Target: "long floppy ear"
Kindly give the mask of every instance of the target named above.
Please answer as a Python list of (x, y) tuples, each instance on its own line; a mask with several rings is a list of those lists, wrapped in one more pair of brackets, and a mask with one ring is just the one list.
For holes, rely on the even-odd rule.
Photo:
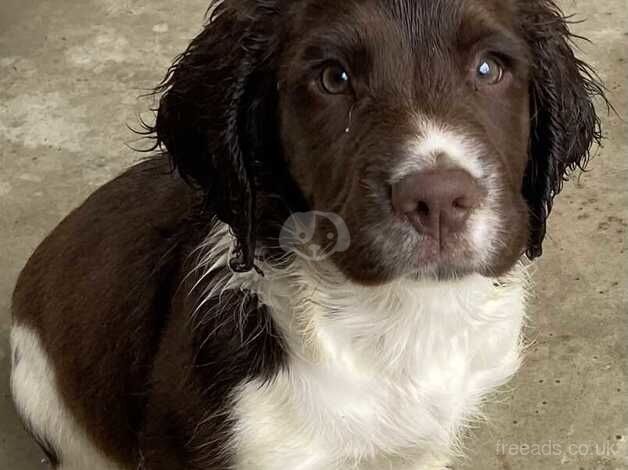
[(272, 109), (276, 104), (276, 88), (272, 61), (277, 44), (276, 11), (273, 0), (225, 0), (211, 4), (209, 21), (203, 30), (177, 59), (169, 71), (160, 89), (162, 93), (154, 129), (158, 145), (166, 148), (173, 164), (183, 178), (205, 190), (209, 207), (219, 219), (229, 225), (236, 239), (236, 245), (230, 267), (238, 272), (250, 271), (254, 266), (256, 227), (256, 169), (265, 156), (259, 153), (271, 151), (263, 139), (271, 139), (275, 122)]
[(600, 123), (592, 100), (597, 96), (604, 98), (604, 90), (587, 64), (575, 57), (571, 41), (574, 36), (569, 30), (568, 21), (552, 0), (520, 0), (523, 21), (522, 26), (530, 46), (533, 63), (530, 88), (532, 121), (531, 126), (530, 158), (522, 191), (531, 211), (531, 230), (527, 254), (531, 259), (542, 255), (542, 244), (546, 231), (546, 222), (552, 208), (553, 199), (561, 190), (570, 173), (578, 168), (583, 169), (589, 161), (591, 147), (594, 142), (600, 143), (602, 137)]

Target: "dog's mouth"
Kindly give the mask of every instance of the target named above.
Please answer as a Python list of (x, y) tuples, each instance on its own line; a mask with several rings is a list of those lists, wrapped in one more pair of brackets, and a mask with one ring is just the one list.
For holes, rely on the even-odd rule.
[(419, 282), (427, 281), (442, 282), (450, 282), (459, 280), (478, 273), (474, 269), (442, 264), (441, 265), (437, 265), (430, 269), (417, 270), (403, 277), (406, 279)]
[(479, 264), (476, 259), (477, 257), (470, 254), (465, 254), (463, 250), (458, 247), (452, 249), (444, 248), (434, 241), (428, 241), (421, 244), (414, 256), (414, 265), (409, 277), (423, 279), (427, 278), (441, 281), (447, 281), (464, 277), (479, 272)]

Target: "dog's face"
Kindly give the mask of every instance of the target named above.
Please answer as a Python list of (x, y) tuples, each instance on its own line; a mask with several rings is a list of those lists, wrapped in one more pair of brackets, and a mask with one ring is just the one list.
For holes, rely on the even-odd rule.
[[(251, 269), (256, 236), (267, 224), (280, 225), (291, 213), (265, 218), (263, 201), (283, 199), (286, 209), (338, 215), (345, 225), (350, 241), (343, 250), (329, 249), (331, 259), (348, 277), (363, 283), (383, 283), (402, 276), (455, 277), (475, 272), (493, 277), (505, 273), (527, 251), (531, 257), (539, 255), (551, 202), (568, 171), (585, 160), (593, 140), (599, 137), (599, 123), (590, 99), (602, 91), (572, 53), (564, 20), (550, 0), (365, 0), (340, 2), (329, 0), (271, 1), (227, 0), (219, 6), (217, 16), (172, 69), (155, 129), (183, 174), (204, 186), (219, 217), (231, 225), (239, 240), (240, 268)], [(335, 219), (322, 216), (312, 230), (316, 245), (325, 249)]]
[[(529, 78), (528, 48), (518, 29), (509, 2), (450, 0), (430, 3), (413, 1), (370, 0), (358, 2), (310, 2), (295, 15), (279, 68), (281, 141), (290, 170), (312, 209), (339, 214), (346, 223), (352, 240), (348, 249), (332, 256), (339, 268), (354, 278), (370, 282), (419, 273), (448, 277), (473, 272), (494, 275), (508, 270), (527, 248), (528, 209), (521, 190), (527, 164), (530, 127), (528, 82)], [(321, 240), (329, 230), (324, 220), (319, 226)]]

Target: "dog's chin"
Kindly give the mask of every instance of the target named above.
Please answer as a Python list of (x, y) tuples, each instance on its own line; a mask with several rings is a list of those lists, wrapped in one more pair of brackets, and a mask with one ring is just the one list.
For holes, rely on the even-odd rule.
[(520, 258), (518, 251), (513, 249), (506, 253), (496, 254), (489, 263), (479, 255), (472, 254), (465, 250), (442, 251), (438, 253), (432, 253), (428, 255), (420, 250), (413, 250), (406, 253), (392, 253), (371, 258), (345, 253), (342, 257), (332, 256), (335, 265), (347, 278), (356, 283), (368, 286), (374, 286), (383, 285), (401, 279), (405, 279), (420, 282), (424, 281), (433, 282), (452, 282), (476, 275), (497, 279), (502, 277), (512, 270)]
[(358, 272), (344, 269), (339, 266), (340, 269), (351, 281), (361, 285), (374, 287), (384, 285), (402, 279), (418, 282), (440, 282), (444, 283), (460, 281), (471, 276), (478, 275), (489, 278), (499, 279), (513, 269), (515, 263), (507, 266), (475, 266), (467, 264), (437, 263), (435, 264), (429, 264), (413, 269), (409, 269), (401, 271), (389, 266), (383, 266), (378, 270), (379, 274), (375, 275), (370, 273)]
[(478, 271), (471, 266), (444, 264), (428, 265), (422, 269), (408, 273), (404, 277), (409, 280), (422, 281), (451, 282), (463, 279), (474, 274), (478, 274)]

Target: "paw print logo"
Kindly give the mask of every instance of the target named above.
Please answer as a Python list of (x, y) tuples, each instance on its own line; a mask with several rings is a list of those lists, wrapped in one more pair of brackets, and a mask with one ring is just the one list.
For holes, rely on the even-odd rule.
[(335, 253), (346, 251), (350, 245), (350, 237), (348, 228), (344, 220), (338, 214), (316, 211), (297, 213), (288, 218), (282, 227), (279, 238), (280, 245), (285, 251), (294, 253), (305, 259), (316, 261), (324, 260)]

